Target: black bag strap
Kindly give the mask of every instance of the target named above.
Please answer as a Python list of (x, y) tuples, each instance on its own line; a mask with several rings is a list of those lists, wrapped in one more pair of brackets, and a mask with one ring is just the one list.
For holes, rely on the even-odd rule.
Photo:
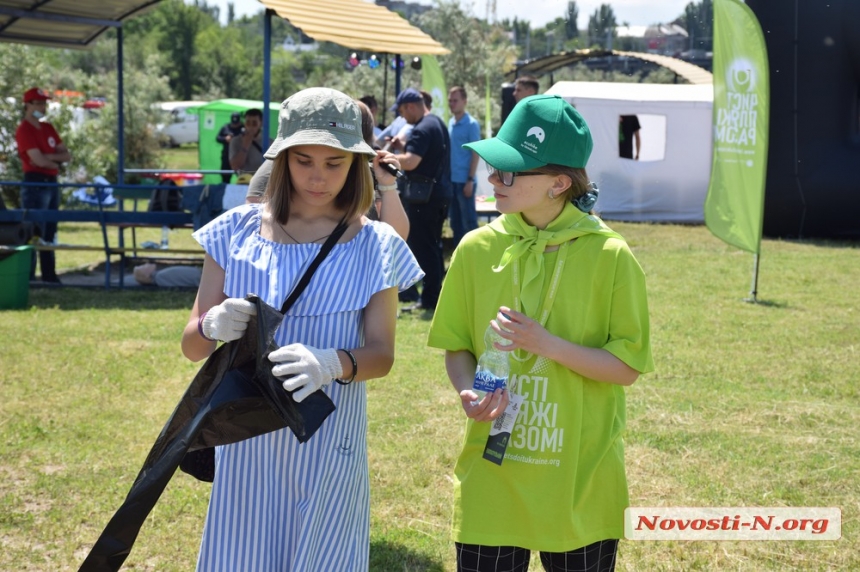
[(339, 239), (345, 232), (349, 225), (342, 219), (338, 225), (322, 246), (320, 251), (306, 270), (293, 290), (285, 301), (281, 309), (281, 314), (286, 314), (309, 283), (314, 273), (323, 261)]
[[(436, 171), (434, 178), (430, 178), (422, 175), (414, 174), (407, 174), (407, 178), (412, 182), (421, 183), (434, 183), (438, 182), (441, 176), (442, 171), (444, 167), (444, 156), (443, 158), (443, 162), (440, 162), (440, 164)], [(447, 147), (443, 145), (443, 150), (447, 148)]]
[(256, 141), (252, 141), (252, 145), (262, 154), (263, 154), (263, 151), (259, 143), (255, 140)]
[(437, 179), (433, 178), (427, 177), (423, 175), (413, 174), (409, 174), (407, 171), (406, 178), (409, 182), (416, 183), (435, 183)]

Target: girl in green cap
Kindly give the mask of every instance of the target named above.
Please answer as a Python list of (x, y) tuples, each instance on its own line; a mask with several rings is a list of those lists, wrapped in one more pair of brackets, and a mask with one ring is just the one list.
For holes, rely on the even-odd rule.
[[(628, 503), (622, 439), (626, 421), (624, 388), (652, 368), (644, 274), (624, 240), (590, 212), (598, 194), (584, 170), (592, 148), (592, 137), (584, 120), (574, 108), (558, 96), (535, 95), (517, 104), (495, 138), (465, 145), (486, 160), (500, 218), (466, 235), (453, 255), (431, 327), (428, 345), (446, 350), (446, 368), (467, 419), (465, 442), (455, 469), (455, 500), (453, 530), (459, 571), (528, 571), (531, 550), (538, 551), (547, 571), (613, 571), (618, 540), (623, 534), (623, 512)], [(484, 334), (488, 325), (504, 339), (493, 346), (507, 353), (510, 371), (506, 387), (482, 396), (472, 389), (478, 355), (485, 351)]]

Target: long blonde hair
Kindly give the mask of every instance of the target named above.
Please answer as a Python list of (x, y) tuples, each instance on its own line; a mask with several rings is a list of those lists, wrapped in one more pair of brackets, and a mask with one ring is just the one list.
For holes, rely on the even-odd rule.
[[(343, 187), (335, 200), (335, 208), (345, 211), (345, 220), (351, 221), (369, 210), (374, 198), (373, 180), (369, 164), (364, 155), (353, 153), (353, 160)], [(285, 149), (276, 157), (265, 193), (264, 200), (270, 204), (270, 208), (276, 219), (281, 224), (286, 224), (289, 218), (291, 201), (293, 192), (289, 170), (288, 155), (289, 149)]]

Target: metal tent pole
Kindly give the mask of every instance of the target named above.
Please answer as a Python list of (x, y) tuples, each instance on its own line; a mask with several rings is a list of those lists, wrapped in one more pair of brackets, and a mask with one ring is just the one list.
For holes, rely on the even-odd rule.
[(271, 21), (274, 11), (266, 8), (264, 20), (264, 65), (263, 88), (263, 131), (262, 135), (263, 149), (267, 150), (269, 146), (270, 128), (270, 112), (271, 90), (271, 45), (272, 25)]
[(397, 96), (401, 91), (401, 79), (402, 59), (400, 54), (395, 54), (395, 92)]
[[(117, 181), (120, 188), (125, 184), (125, 156), (124, 133), (124, 54), (123, 47), (124, 43), (123, 28), (120, 24), (117, 28), (117, 142), (118, 161), (117, 166)], [(105, 288), (110, 289), (111, 271), (111, 256), (107, 254), (105, 268)], [(121, 289), (124, 285), (124, 256), (120, 256), (119, 283)], [(119, 230), (119, 246), (123, 247), (123, 233)], [(120, 210), (122, 205), (120, 200)]]
[(383, 88), (382, 97), (382, 110), (381, 125), (387, 125), (385, 120), (388, 109), (387, 102), (387, 88), (388, 76), (389, 56), (386, 52), (384, 55), (384, 60), (383, 64), (384, 72)]
[(118, 134), (118, 184), (121, 185), (125, 184), (124, 177), (125, 162), (124, 151), (124, 87), (123, 76), (124, 72), (123, 57), (123, 29), (121, 26), (117, 28), (117, 59), (118, 63), (117, 80), (117, 104), (118, 122), (117, 126)]
[(757, 303), (757, 287), (759, 271), (760, 259), (759, 253), (754, 253), (754, 265), (752, 281), (750, 294), (750, 298), (746, 298), (745, 301), (751, 303)]

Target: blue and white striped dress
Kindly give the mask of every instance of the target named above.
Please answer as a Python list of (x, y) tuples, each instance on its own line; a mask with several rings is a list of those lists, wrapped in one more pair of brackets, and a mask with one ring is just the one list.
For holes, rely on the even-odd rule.
[[(309, 441), (301, 445), (288, 428), (235, 444), (216, 448), (216, 471), (196, 570), (210, 572), (363, 571), (369, 567), (369, 483), (366, 448), (366, 395), (364, 382), (344, 386), (333, 383), (324, 389), (337, 407)], [(319, 348), (359, 348), (363, 343), (363, 310), (374, 293), (394, 286), (403, 291), (424, 275), (406, 244), (387, 224), (370, 222), (348, 243), (336, 244), (284, 320), (276, 335), (277, 344), (301, 343)], [(245, 205), (229, 211), (194, 233), (194, 237), (226, 272), (224, 292), (229, 297), (243, 297), (252, 292), (278, 310), (297, 281), (322, 247), (318, 244), (281, 244), (262, 238), (259, 233), (262, 210), (261, 205)]]

